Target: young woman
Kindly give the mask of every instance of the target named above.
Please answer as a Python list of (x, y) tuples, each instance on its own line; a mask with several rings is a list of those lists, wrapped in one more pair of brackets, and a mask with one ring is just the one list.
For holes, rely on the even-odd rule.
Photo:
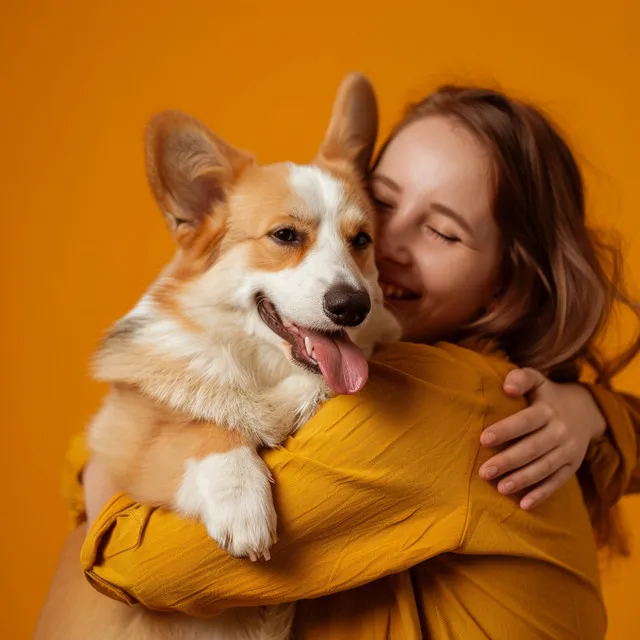
[[(283, 449), (264, 454), (274, 473), (280, 540), (269, 563), (257, 566), (220, 553), (200, 525), (180, 520), (172, 513), (139, 505), (122, 495), (113, 496), (98, 516), (83, 547), (82, 563), (95, 589), (122, 601), (206, 618), (231, 607), (298, 601), (296, 638), (380, 638), (603, 638), (605, 624), (593, 541), (582, 496), (573, 475), (589, 447), (582, 492), (600, 531), (610, 507), (628, 487), (636, 464), (634, 400), (613, 394), (605, 387), (613, 368), (599, 361), (594, 345), (616, 299), (625, 300), (618, 283), (604, 272), (597, 242), (586, 227), (581, 176), (568, 147), (538, 111), (489, 90), (445, 86), (411, 109), (384, 146), (371, 174), (371, 192), (381, 216), (377, 258), (386, 297), (404, 328), (404, 343), (383, 346), (372, 364), (370, 381), (362, 394), (330, 400)], [(99, 468), (89, 466), (84, 476), (91, 519), (110, 493)], [(590, 364), (606, 384), (589, 390), (575, 383), (581, 365)], [(501, 392), (504, 379), (514, 395), (533, 390), (533, 406), (513, 415), (522, 405)], [(81, 444), (70, 460), (75, 479), (87, 460)], [(534, 484), (538, 485), (521, 502), (505, 495)], [(488, 447), (519, 437), (518, 443), (495, 455)], [(61, 607), (54, 589), (43, 619)], [(67, 557), (56, 580), (76, 567)], [(509, 360), (519, 366), (540, 369), (548, 379), (530, 369), (513, 372)], [(85, 532), (78, 528), (68, 548), (74, 549)], [(505, 475), (496, 490), (488, 481)], [(619, 363), (635, 355), (635, 344)]]

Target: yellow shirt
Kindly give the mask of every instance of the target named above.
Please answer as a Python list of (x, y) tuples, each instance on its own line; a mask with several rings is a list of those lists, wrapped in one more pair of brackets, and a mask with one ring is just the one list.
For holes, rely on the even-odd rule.
[[(499, 357), (485, 356), (456, 346), (396, 344), (381, 347), (372, 363), (369, 381), (363, 393), (331, 399), (282, 449), (265, 452), (264, 457), (275, 475), (274, 496), (279, 519), (279, 541), (268, 564), (234, 559), (217, 549), (201, 524), (181, 519), (169, 511), (140, 505), (121, 493), (110, 501), (92, 527), (81, 553), (88, 580), (100, 591), (130, 604), (139, 602), (155, 610), (173, 610), (205, 618), (231, 607), (298, 601), (295, 636), (301, 640), (414, 639), (592, 639), (604, 638), (606, 619), (600, 592), (596, 551), (589, 520), (578, 483), (574, 478), (531, 514), (519, 509), (517, 498), (501, 496), (477, 471), (493, 452), (479, 445), (481, 430), (524, 406), (502, 394), (502, 382), (511, 365)], [(80, 440), (70, 450), (66, 493), (76, 518), (83, 517), (77, 479), (87, 455)], [(607, 458), (619, 457), (615, 439), (593, 457), (604, 473), (611, 474)]]

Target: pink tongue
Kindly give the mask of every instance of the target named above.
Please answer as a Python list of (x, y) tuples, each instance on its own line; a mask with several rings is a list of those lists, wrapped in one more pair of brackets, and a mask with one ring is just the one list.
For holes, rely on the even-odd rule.
[(335, 338), (306, 329), (301, 329), (302, 335), (308, 337), (314, 350), (317, 361), (322, 374), (329, 387), (337, 394), (351, 394), (356, 393), (364, 387), (368, 378), (368, 364), (361, 351), (350, 339), (346, 334)]

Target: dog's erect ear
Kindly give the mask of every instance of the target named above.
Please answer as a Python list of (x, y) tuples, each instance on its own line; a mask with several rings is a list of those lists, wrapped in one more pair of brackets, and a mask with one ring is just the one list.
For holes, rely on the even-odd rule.
[(216, 206), (226, 200), (227, 192), (235, 180), (246, 167), (254, 163), (254, 158), (249, 154), (232, 147), (212, 133), (196, 119), (179, 111), (168, 111), (156, 115), (147, 126), (145, 139), (147, 172), (150, 185), (170, 228), (178, 240), (199, 227), (205, 217), (213, 213)]
[(317, 157), (318, 161), (323, 158), (330, 161), (345, 160), (354, 166), (362, 177), (366, 175), (378, 132), (378, 113), (376, 96), (373, 87), (366, 77), (358, 73), (351, 73), (342, 81), (335, 99), (330, 123)]

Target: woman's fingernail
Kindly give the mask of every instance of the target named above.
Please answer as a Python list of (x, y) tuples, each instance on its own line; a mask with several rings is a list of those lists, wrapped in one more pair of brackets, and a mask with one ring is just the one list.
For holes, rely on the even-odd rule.
[(482, 445), (489, 446), (493, 444), (496, 440), (496, 436), (494, 433), (490, 432), (486, 432), (481, 435), (481, 436), (480, 440)]
[(497, 474), (498, 470), (496, 466), (492, 466), (488, 468), (484, 471), (484, 475), (485, 479), (490, 479), (494, 478)]
[(521, 501), (520, 505), (522, 509), (527, 510), (533, 506), (533, 500), (530, 498), (525, 498)]
[(514, 483), (511, 481), (507, 481), (505, 482), (500, 484), (499, 489), (499, 491), (503, 494), (508, 494), (512, 491), (514, 487)]

